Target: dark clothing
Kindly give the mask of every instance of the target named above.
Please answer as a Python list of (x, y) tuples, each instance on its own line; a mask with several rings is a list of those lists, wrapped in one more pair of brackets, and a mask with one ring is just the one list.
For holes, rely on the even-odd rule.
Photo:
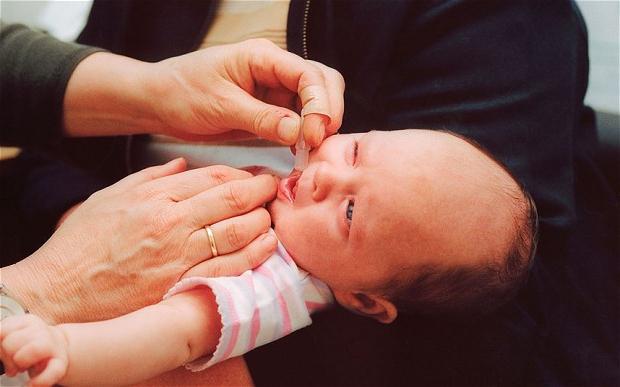
[(47, 144), (62, 136), (62, 119), (63, 99), (69, 78), (78, 63), (87, 56), (101, 50), (76, 44), (62, 42), (43, 33), (31, 30), (22, 25), (7, 25), (3, 23), (0, 27), (0, 144), (4, 145), (29, 146)]
[[(485, 1), (391, 1), (389, 6), (376, 0), (358, 1), (311, 1), (306, 27), (308, 57), (338, 69), (346, 79), (345, 114), (342, 132), (400, 128), (446, 128), (463, 134), (480, 142), (507, 164), (533, 194), (546, 221), (566, 228), (575, 216), (572, 163), (574, 142), (593, 141), (594, 131), (579, 126), (583, 111), (582, 101), (587, 85), (587, 51), (585, 29), (570, 2), (513, 1), (509, 2)], [(186, 0), (173, 2), (131, 1), (113, 3), (95, 2), (87, 25), (77, 41), (87, 44), (104, 47), (117, 53), (148, 61), (156, 61), (197, 49), (208, 29), (214, 10), (211, 2)], [(304, 56), (303, 34), (305, 1), (292, 1), (287, 25), (287, 43), (290, 51)]]
[[(49, 148), (61, 141), (63, 122), (63, 102), (66, 88), (70, 77), (78, 63), (88, 56), (103, 49), (62, 42), (48, 35), (17, 24), (10, 25), (2, 23), (0, 29), (0, 145), (44, 148)], [(105, 186), (105, 182), (84, 171), (41, 153), (25, 152), (16, 159), (0, 161), (0, 198), (2, 218), (0, 253), (3, 266), (23, 257), (42, 245), (49, 236), (63, 212), (72, 205), (87, 198), (91, 193)]]
[[(582, 103), (587, 84), (587, 36), (575, 4), (567, 1), (389, 1), (291, 1), (286, 39), (290, 51), (339, 69), (347, 82), (343, 132), (404, 128), (446, 128), (477, 140), (505, 162), (533, 195), (542, 218), (539, 250), (529, 283), (516, 299), (491, 318), (472, 324), (400, 316), (393, 325), (383, 326), (339, 309), (319, 315), (312, 326), (245, 356), (257, 385), (595, 385), (619, 384), (618, 289), (618, 203), (591, 161), (590, 152), (595, 140), (593, 115)], [(196, 49), (207, 30), (215, 8), (212, 1), (155, 1), (95, 2), (88, 23), (78, 41), (144, 60), (154, 61)], [(108, 162), (92, 156), (93, 148), (68, 146), (71, 157), (99, 173)]]

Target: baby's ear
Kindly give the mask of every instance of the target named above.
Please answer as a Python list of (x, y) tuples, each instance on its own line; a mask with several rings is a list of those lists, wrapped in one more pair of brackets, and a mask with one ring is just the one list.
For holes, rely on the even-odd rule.
[(393, 303), (386, 298), (377, 295), (360, 292), (334, 291), (334, 295), (338, 303), (347, 309), (357, 314), (372, 318), (382, 323), (387, 324), (393, 322), (396, 318), (398, 314), (397, 309)]

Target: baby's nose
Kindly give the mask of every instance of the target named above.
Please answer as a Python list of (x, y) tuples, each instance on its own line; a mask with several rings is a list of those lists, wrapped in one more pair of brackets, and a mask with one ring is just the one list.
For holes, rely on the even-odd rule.
[(314, 175), (314, 188), (312, 196), (314, 201), (323, 201), (336, 187), (340, 185), (340, 180), (342, 179), (337, 170), (337, 168), (323, 161), (316, 169)]

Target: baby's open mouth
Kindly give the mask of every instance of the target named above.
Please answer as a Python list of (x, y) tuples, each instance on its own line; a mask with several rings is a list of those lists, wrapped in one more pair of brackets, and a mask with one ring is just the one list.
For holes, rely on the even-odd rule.
[(278, 194), (283, 196), (287, 200), (292, 203), (295, 199), (297, 190), (297, 184), (302, 174), (302, 172), (294, 169), (288, 177), (282, 179), (279, 184), (278, 189)]

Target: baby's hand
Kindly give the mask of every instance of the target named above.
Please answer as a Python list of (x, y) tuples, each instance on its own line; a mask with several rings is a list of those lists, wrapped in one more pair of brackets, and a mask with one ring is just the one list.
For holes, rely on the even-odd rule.
[(30, 386), (50, 386), (58, 382), (65, 375), (67, 368), (67, 342), (63, 333), (58, 327), (48, 325), (40, 318), (31, 314), (14, 316), (2, 320), (0, 327), (0, 358), (5, 366), (5, 371), (8, 376), (13, 376), (20, 372), (28, 370), (30, 377)]

